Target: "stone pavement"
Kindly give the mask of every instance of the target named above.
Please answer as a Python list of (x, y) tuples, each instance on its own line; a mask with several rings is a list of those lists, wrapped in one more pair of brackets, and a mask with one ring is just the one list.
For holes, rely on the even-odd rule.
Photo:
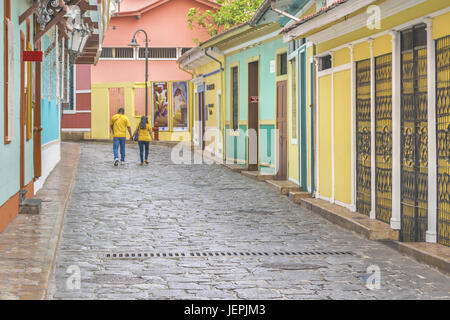
[(72, 183), (76, 172), (80, 149), (78, 144), (70, 143), (62, 143), (61, 148), (62, 158), (60, 162), (48, 177), (43, 187), (38, 192), (35, 197), (42, 200), (42, 209), (40, 215), (19, 214), (0, 235), (0, 299), (41, 299), (45, 298), (53, 264), (56, 253), (57, 245), (62, 228), (62, 223), (64, 219), (64, 211), (70, 195)]
[[(112, 166), (112, 145), (102, 143), (82, 143), (80, 161), (71, 199), (67, 211), (48, 298), (53, 299), (415, 299), (450, 299), (450, 278), (436, 270), (403, 255), (379, 242), (366, 240), (357, 234), (339, 227), (306, 209), (291, 202), (264, 183), (255, 181), (219, 165), (173, 165), (170, 160), (171, 149), (153, 144), (150, 150), (150, 166), (138, 166), (138, 150), (136, 145), (127, 145), (127, 165), (116, 168)], [(380, 270), (380, 289), (371, 290), (366, 287), (369, 270)], [(351, 255), (274, 255), (278, 252), (351, 252)]]

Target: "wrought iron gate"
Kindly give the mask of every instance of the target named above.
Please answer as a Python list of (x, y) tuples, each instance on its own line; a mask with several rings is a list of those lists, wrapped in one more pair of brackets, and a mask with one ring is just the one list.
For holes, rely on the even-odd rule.
[(427, 33), (424, 25), (420, 25), (402, 32), (402, 88), (401, 107), (402, 135), (401, 150), (402, 154), (401, 173), (401, 241), (424, 241), (427, 227), (428, 167), (428, 144), (427, 109), (427, 49), (426, 45)]
[(356, 162), (357, 188), (356, 201), (357, 211), (368, 216), (371, 210), (371, 66), (370, 59), (357, 62), (356, 69), (356, 129), (357, 127), (356, 137), (357, 155)]
[(384, 222), (389, 223), (392, 215), (392, 55), (388, 54), (376, 58), (375, 63), (376, 96), (375, 105), (376, 140), (375, 144), (376, 154), (376, 218)]
[(450, 36), (436, 40), (436, 86), (437, 90), (436, 95), (437, 131), (438, 180), (437, 178), (438, 207), (438, 213), (437, 228), (438, 242), (443, 245), (450, 246)]

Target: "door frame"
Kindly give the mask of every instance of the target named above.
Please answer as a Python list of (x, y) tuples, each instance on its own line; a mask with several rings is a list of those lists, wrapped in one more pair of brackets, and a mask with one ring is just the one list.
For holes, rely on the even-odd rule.
[(298, 51), (298, 99), (298, 107), (297, 111), (298, 117), (298, 141), (299, 163), (299, 183), (304, 192), (308, 187), (307, 152), (307, 114), (306, 110), (307, 106), (307, 82), (306, 78), (307, 66), (307, 51), (306, 53), (307, 46), (303, 45)]
[(202, 151), (205, 150), (204, 131), (205, 133), (205, 84), (203, 84), (198, 86), (197, 92), (198, 96), (198, 104), (199, 126), (199, 136), (200, 134), (199, 141), (200, 147)]

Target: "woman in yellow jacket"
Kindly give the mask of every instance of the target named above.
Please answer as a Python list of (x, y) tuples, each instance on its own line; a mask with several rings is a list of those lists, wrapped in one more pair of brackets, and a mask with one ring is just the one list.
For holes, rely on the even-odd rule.
[[(140, 122), (136, 128), (136, 129), (133, 136), (137, 136), (135, 135), (138, 134), (138, 141), (140, 153), (140, 157), (141, 165), (148, 163), (149, 150), (150, 134), (152, 135), (152, 139), (154, 139), (153, 136), (152, 129), (148, 123), (148, 119), (146, 116), (142, 116)], [(144, 159), (144, 148), (145, 150), (145, 160)]]

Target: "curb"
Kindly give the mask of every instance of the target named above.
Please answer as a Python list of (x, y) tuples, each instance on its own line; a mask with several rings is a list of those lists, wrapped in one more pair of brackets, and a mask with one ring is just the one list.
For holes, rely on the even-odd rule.
[[(69, 143), (75, 144), (77, 147), (77, 153), (75, 157), (73, 168), (68, 186), (66, 193), (64, 197), (62, 213), (60, 221), (58, 226), (56, 239), (54, 247), (51, 253), (50, 260), (50, 265), (47, 271), (44, 275), (44, 280), (41, 275), (40, 285), (44, 288), (44, 290), (39, 300), (43, 300), (48, 298), (49, 284), (52, 274), (53, 269), (60, 240), (65, 219), (67, 207), (70, 200), (77, 171), (81, 152), (79, 143), (73, 142), (63, 142), (64, 144)], [(62, 161), (59, 163), (63, 165)]]

